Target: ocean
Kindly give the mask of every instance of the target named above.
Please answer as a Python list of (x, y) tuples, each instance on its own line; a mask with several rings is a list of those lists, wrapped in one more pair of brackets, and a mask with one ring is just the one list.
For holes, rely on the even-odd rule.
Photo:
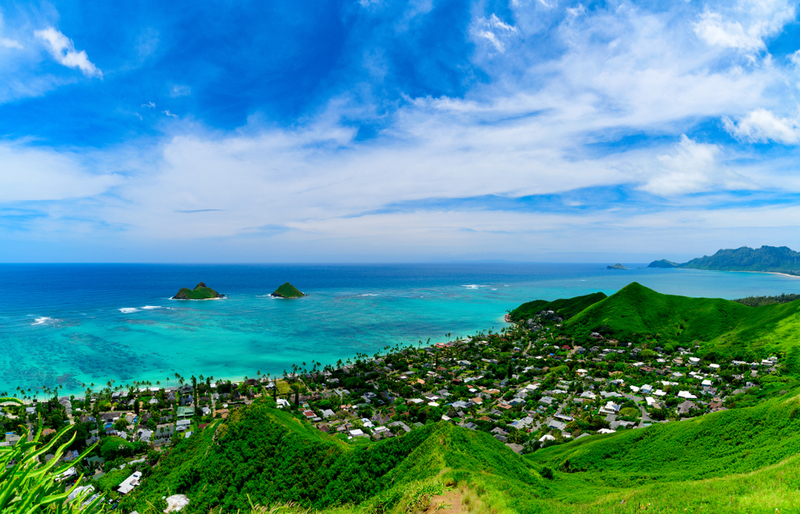
[[(0, 264), (0, 346), (0, 392), (16, 393), (16, 387), (38, 391), (43, 387), (61, 386), (63, 394), (79, 394), (92, 384), (99, 387), (131, 384), (135, 380), (175, 386), (175, 375), (232, 378), (290, 372), (293, 364), (311, 369), (312, 363), (335, 364), (361, 353), (371, 355), (385, 348), (471, 335), (478, 331), (501, 330), (505, 313), (526, 301), (569, 297), (600, 291), (610, 295), (634, 280), (663, 293), (732, 299), (747, 296), (800, 292), (800, 279), (772, 274), (648, 269), (642, 264), (626, 264), (631, 270), (607, 270), (604, 264), (548, 264), (482, 263), (466, 264), (327, 265)], [(221, 300), (193, 301), (169, 300), (182, 287), (193, 287), (200, 281), (228, 296)], [(287, 280), (309, 296), (290, 300), (271, 298), (269, 294)]]

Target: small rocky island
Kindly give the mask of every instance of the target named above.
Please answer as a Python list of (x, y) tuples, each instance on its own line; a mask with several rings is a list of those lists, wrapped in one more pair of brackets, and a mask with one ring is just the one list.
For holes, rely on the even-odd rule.
[(630, 269), (624, 266), (620, 263), (618, 263), (614, 265), (608, 265), (606, 269), (622, 270), (626, 270)]
[(223, 298), (226, 296), (206, 286), (205, 282), (201, 282), (193, 289), (185, 288), (181, 288), (178, 292), (172, 299), (187, 300), (197, 300), (208, 299)]
[(270, 296), (282, 298), (299, 298), (307, 295), (298, 290), (298, 289), (288, 282), (286, 282), (275, 290)]

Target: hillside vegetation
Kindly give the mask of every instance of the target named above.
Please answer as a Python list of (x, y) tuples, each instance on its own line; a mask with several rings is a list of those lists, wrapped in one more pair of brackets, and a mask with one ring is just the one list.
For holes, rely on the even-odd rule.
[(552, 301), (540, 300), (535, 300), (521, 305), (509, 313), (510, 319), (515, 322), (527, 319), (532, 318), (543, 310), (551, 310), (560, 316), (566, 319), (575, 315), (592, 305), (608, 297), (603, 292), (600, 292), (590, 294), (567, 299), (560, 299)]
[(794, 301), (800, 299), (800, 294), (785, 294), (785, 293), (778, 296), (751, 296), (734, 300), (735, 301), (744, 305), (755, 307), (764, 305), (790, 303)]
[(768, 353), (786, 353), (789, 357), (796, 356), (800, 342), (800, 302), (751, 307), (732, 301), (720, 299), (694, 298), (661, 294), (634, 282), (607, 298), (590, 306), (564, 323), (563, 332), (577, 338), (595, 332), (620, 340), (638, 342), (653, 340), (662, 344), (683, 345), (700, 344), (704, 351), (751, 360)]
[(163, 510), (162, 497), (177, 493), (186, 495), (192, 500), (186, 512), (207, 512), (213, 509), (226, 512), (249, 510), (251, 502), (258, 504), (289, 503), (306, 508), (321, 509), (344, 505), (370, 504), (386, 510), (405, 505), (421, 483), (427, 483), (439, 491), (444, 483), (469, 482), (472, 475), (480, 476), (481, 483), (488, 482), (522, 492), (537, 489), (540, 479), (530, 464), (487, 434), (469, 431), (446, 423), (432, 424), (397, 437), (377, 442), (351, 445), (324, 433), (289, 413), (271, 407), (268, 401), (258, 401), (229, 418), (205, 429), (199, 435), (183, 441), (163, 458), (147, 481), (120, 504), (124, 511), (152, 512)]

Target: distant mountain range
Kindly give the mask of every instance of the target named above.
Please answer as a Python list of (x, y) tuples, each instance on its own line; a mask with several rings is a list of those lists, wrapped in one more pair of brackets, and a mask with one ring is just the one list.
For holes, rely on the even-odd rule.
[(796, 252), (787, 247), (763, 246), (757, 249), (743, 247), (736, 249), (721, 249), (713, 255), (696, 258), (681, 264), (664, 259), (655, 261), (649, 264), (648, 268), (683, 268), (726, 271), (745, 271), (778, 272), (796, 275), (800, 275), (800, 252)]

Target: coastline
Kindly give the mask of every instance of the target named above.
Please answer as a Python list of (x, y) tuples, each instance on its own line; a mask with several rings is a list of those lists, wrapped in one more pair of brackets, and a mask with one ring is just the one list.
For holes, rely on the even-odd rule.
[[(256, 266), (185, 269), (159, 265), (145, 270), (120, 266), (111, 268), (87, 266), (68, 275), (58, 266), (1, 274), (15, 300), (0, 311), (6, 358), (13, 363), (0, 377), (0, 391), (63, 386), (63, 394), (83, 394), (82, 383), (129, 384), (135, 380), (165, 381), (167, 375), (199, 373), (238, 381), (259, 371), (279, 374), (302, 361), (329, 364), (365, 353), (371, 355), (389, 345), (444, 341), (445, 333), (461, 336), (505, 328), (504, 313), (532, 299), (567, 298), (600, 291), (611, 294), (633, 280), (664, 293), (700, 297), (741, 298), (751, 295), (772, 295), (796, 291), (798, 282), (774, 273), (721, 274), (710, 270), (681, 274), (635, 268), (623, 274), (611, 274), (595, 265), (562, 265), (474, 266), (465, 271), (460, 267), (353, 267), (330, 274), (330, 268), (308, 266), (292, 270), (314, 295), (305, 302), (283, 302), (265, 294), (262, 284), (284, 281), (285, 268)], [(222, 302), (164, 302), (163, 289), (171, 290), (181, 275), (211, 274), (232, 293)], [(64, 295), (46, 294), (56, 283)], [(132, 313), (121, 313), (119, 306), (142, 309)], [(40, 352), (27, 351), (34, 339)], [(464, 284), (490, 284), (475, 290)], [(146, 309), (142, 306), (164, 306), (160, 309)]]

